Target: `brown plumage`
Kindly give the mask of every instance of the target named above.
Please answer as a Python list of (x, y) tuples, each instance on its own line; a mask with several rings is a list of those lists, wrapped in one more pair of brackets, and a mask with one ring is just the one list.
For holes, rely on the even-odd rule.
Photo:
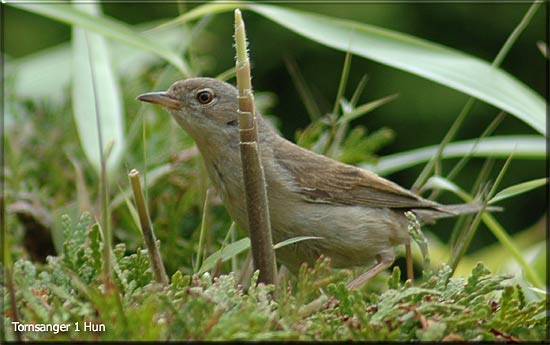
[[(333, 160), (302, 148), (279, 136), (263, 118), (261, 114), (257, 114), (261, 158), (266, 180), (273, 239), (274, 243), (298, 236), (316, 236), (322, 239), (302, 241), (277, 250), (277, 258), (293, 272), (297, 272), (303, 261), (312, 265), (321, 254), (330, 257), (334, 267), (348, 267), (372, 265), (365, 273), (348, 285), (353, 288), (361, 286), (373, 276), (391, 265), (395, 257), (394, 246), (409, 243), (408, 221), (403, 212), (410, 210), (414, 211), (421, 221), (432, 221), (438, 218), (476, 212), (480, 209), (480, 204), (444, 205), (425, 199), (398, 185), (371, 172)], [(233, 220), (244, 230), (248, 230), (239, 146), (239, 139), (237, 90), (229, 84), (209, 78), (193, 78), (174, 83), (167, 92), (150, 93), (139, 96), (140, 100), (158, 104), (167, 108), (179, 124), (195, 141), (205, 163), (206, 169)]]

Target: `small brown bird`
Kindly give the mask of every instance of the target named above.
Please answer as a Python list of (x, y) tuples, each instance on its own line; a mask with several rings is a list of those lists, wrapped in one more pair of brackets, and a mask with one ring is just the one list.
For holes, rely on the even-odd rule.
[[(277, 257), (291, 272), (297, 272), (303, 261), (312, 265), (321, 254), (330, 258), (333, 267), (342, 268), (372, 265), (367, 271), (348, 285), (353, 288), (361, 286), (372, 277), (392, 264), (395, 258), (394, 246), (409, 243), (408, 221), (403, 212), (412, 210), (421, 222), (429, 222), (439, 218), (477, 212), (481, 206), (477, 204), (444, 205), (423, 198), (371, 172), (333, 160), (300, 147), (278, 135), (261, 115), (257, 114), (261, 158), (266, 179), (273, 243), (277, 243), (296, 236), (314, 236), (323, 238), (302, 241), (277, 249)], [(237, 89), (230, 84), (209, 78), (192, 78), (174, 83), (166, 92), (152, 92), (138, 96), (139, 100), (161, 105), (167, 109), (179, 124), (194, 140), (204, 160), (208, 174), (233, 220), (244, 230), (248, 230), (242, 169), (240, 160)]]

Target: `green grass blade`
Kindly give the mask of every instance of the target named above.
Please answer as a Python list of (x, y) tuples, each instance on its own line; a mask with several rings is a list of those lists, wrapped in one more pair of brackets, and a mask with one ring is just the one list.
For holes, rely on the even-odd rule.
[(269, 5), (259, 4), (248, 4), (247, 7), (257, 13), (311, 40), (342, 51), (350, 51), (358, 55), (411, 73), (460, 91), (484, 101), (515, 116), (542, 134), (546, 134), (545, 107), (544, 99), (534, 91), (511, 75), (483, 60), (454, 49), (409, 35), (357, 22)]
[[(76, 25), (73, 29), (73, 80), (72, 97), (73, 113), (82, 148), (95, 171), (99, 174), (101, 167), (100, 143), (96, 116), (100, 116), (102, 143), (101, 151), (109, 153), (106, 159), (107, 171), (110, 175), (119, 164), (125, 140), (123, 129), (124, 125), (123, 108), (121, 101), (121, 95), (117, 80), (111, 64), (109, 51), (103, 36), (92, 33)], [(87, 10), (100, 11), (88, 5), (83, 8)], [(93, 82), (96, 83), (95, 92)]]
[(207, 188), (205, 197), (204, 202), (201, 225), (200, 230), (198, 247), (197, 254), (197, 259), (193, 271), (196, 272), (198, 271), (196, 270), (202, 266), (203, 257), (205, 249), (206, 230), (207, 231), (211, 229), (207, 229), (209, 206), (210, 208), (210, 200), (211, 190)]
[(530, 191), (539, 187), (543, 186), (548, 183), (548, 178), (541, 178), (539, 179), (533, 180), (521, 183), (504, 189), (497, 193), (488, 203), (493, 204), (499, 201)]
[(349, 73), (351, 65), (351, 59), (352, 55), (349, 49), (346, 54), (344, 63), (342, 68), (341, 77), (337, 93), (332, 112), (335, 116), (338, 112), (339, 106), (341, 101), (344, 96), (345, 91), (349, 76)]
[(455, 194), (464, 200), (468, 200), (469, 198), (468, 194), (461, 188), (448, 179), (440, 176), (431, 176), (424, 186), (424, 189), (436, 189), (449, 191)]
[(173, 26), (182, 24), (193, 20), (198, 19), (207, 15), (232, 11), (242, 5), (237, 2), (214, 2), (198, 6), (187, 12), (182, 14), (174, 19), (163, 24), (153, 30), (162, 29)]
[[(485, 138), (480, 140), (476, 139), (454, 142), (446, 146), (442, 154), (442, 158), (450, 158), (461, 157), (471, 152), (471, 157), (484, 157), (505, 158), (513, 152), (516, 159), (520, 158), (529, 159), (545, 159), (546, 155), (546, 141), (544, 137), (538, 136), (529, 136), (497, 136)], [(439, 146), (435, 145), (398, 153), (382, 157), (376, 165), (366, 164), (361, 165), (361, 167), (383, 175), (394, 173), (427, 161), (437, 152)]]
[[(72, 52), (70, 43), (64, 43), (14, 60), (6, 61), (6, 70), (13, 72), (15, 94), (26, 98), (39, 99), (46, 98), (50, 101), (60, 102), (66, 98), (67, 89), (70, 84), (72, 71), (66, 67), (72, 63)], [(161, 58), (146, 51), (130, 45), (119, 44), (117, 41), (107, 40), (107, 44), (115, 71), (122, 73), (126, 76), (140, 75), (152, 64), (158, 62)], [(189, 44), (186, 40), (190, 35), (182, 28), (171, 28), (173, 29), (142, 34), (148, 39), (153, 39), (171, 49)], [(139, 31), (151, 27), (155, 23), (146, 23), (135, 28)]]
[(360, 117), (393, 100), (399, 96), (396, 94), (388, 96), (383, 98), (363, 104), (355, 108), (351, 111), (342, 115), (338, 120), (338, 124), (344, 123), (348, 123)]
[(274, 249), (278, 249), (288, 245), (306, 240), (317, 239), (324, 239), (323, 237), (313, 236), (296, 236), (298, 237), (293, 237), (278, 243), (273, 246)]
[(197, 273), (201, 274), (213, 268), (221, 258), (222, 263), (241, 253), (250, 248), (250, 239), (247, 237), (235, 242), (230, 244), (216, 252), (211, 255), (205, 259)]
[[(542, 287), (543, 285), (542, 281), (531, 266), (527, 263), (520, 250), (506, 231), (494, 217), (486, 211), (481, 215), (481, 219), (500, 243), (517, 262), (521, 266), (529, 280), (537, 287)], [(437, 177), (436, 179), (432, 179), (434, 187), (450, 191), (454, 193), (466, 202), (472, 202), (473, 198), (462, 191), (462, 189), (451, 181), (441, 177)], [(513, 158), (517, 158), (515, 154)]]
[(17, 3), (11, 2), (6, 4), (25, 11), (30, 12), (68, 24), (78, 26), (95, 32), (104, 36), (139, 48), (159, 56), (175, 66), (185, 75), (190, 75), (188, 67), (180, 56), (172, 50), (152, 39), (149, 39), (142, 35), (133, 31), (131, 27), (112, 18), (101, 15), (93, 15), (64, 4), (38, 3)]

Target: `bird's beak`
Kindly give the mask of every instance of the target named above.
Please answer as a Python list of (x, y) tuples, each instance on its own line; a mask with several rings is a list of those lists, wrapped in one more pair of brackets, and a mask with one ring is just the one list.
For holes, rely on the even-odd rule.
[(166, 92), (149, 92), (151, 93), (146, 93), (138, 96), (137, 99), (141, 101), (157, 104), (169, 109), (181, 109), (184, 103), (176, 99), (171, 96)]

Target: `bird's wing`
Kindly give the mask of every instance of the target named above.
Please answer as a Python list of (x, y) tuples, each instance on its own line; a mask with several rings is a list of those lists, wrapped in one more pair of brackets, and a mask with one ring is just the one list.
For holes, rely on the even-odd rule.
[(440, 210), (441, 205), (437, 203), (420, 197), (394, 183), (366, 170), (342, 163), (302, 148), (282, 138), (273, 148), (273, 152), (277, 161), (281, 167), (287, 171), (294, 181), (298, 192), (308, 201), (312, 202), (342, 204), (347, 205), (362, 205), (372, 207), (403, 208), (426, 208)]

